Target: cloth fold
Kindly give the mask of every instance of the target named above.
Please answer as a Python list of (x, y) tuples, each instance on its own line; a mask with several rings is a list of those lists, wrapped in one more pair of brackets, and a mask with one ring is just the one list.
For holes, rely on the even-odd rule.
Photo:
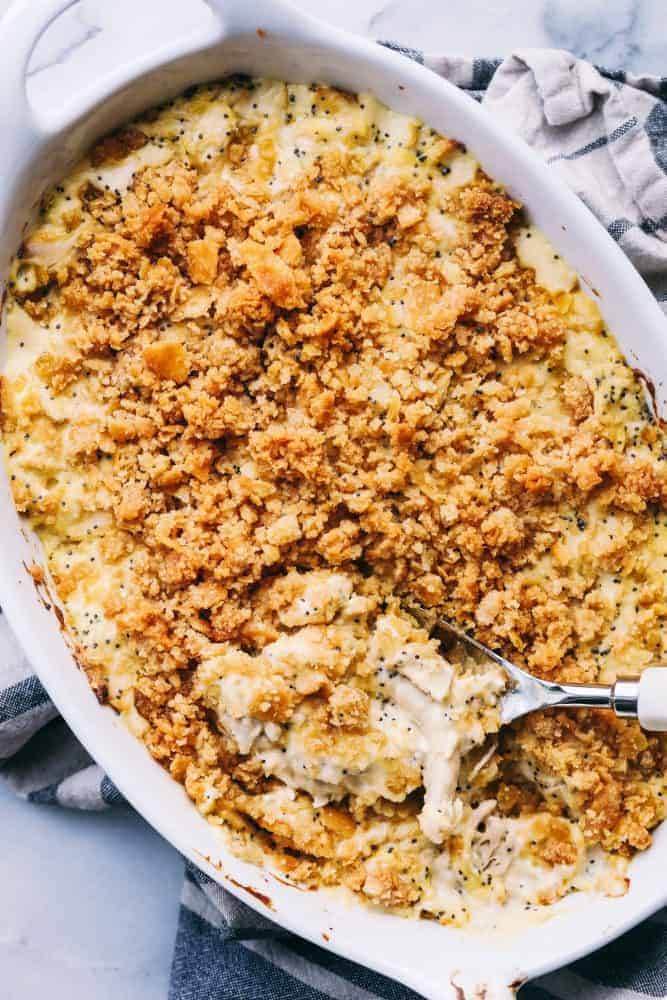
[[(639, 270), (663, 308), (667, 311), (667, 80), (599, 69), (561, 50), (522, 49), (504, 61), (430, 55), (392, 43), (383, 43), (422, 63), (471, 94), (534, 147), (595, 214)], [(415, 1000), (418, 995), (398, 984), (291, 935), (238, 901), (194, 867), (187, 863), (168, 1000), (323, 1000), (329, 996), (341, 1000)], [(0, 776), (17, 794), (32, 801), (89, 810), (104, 809), (124, 801), (114, 785), (69, 732), (30, 667), (4, 619), (0, 615)], [(667, 996), (667, 913), (666, 909), (619, 940), (583, 960), (520, 989), (520, 1000), (628, 1000)]]

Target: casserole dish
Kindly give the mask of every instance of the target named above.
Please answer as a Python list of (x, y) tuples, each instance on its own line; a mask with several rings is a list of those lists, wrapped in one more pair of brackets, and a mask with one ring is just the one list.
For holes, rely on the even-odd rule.
[[(24, 101), (22, 75), (31, 47), (45, 25), (67, 2), (14, 7), (6, 23), (6, 48), (18, 55), (16, 66), (7, 67), (2, 111), (14, 144), (4, 152), (5, 189), (3, 267), (20, 239), (20, 226), (46, 184), (63, 175), (94, 138), (128, 117), (196, 82), (235, 71), (256, 72), (290, 80), (320, 79), (356, 91), (373, 90), (379, 99), (400, 111), (412, 112), (471, 147), (484, 166), (526, 204), (532, 217), (595, 292), (626, 353), (658, 383), (665, 369), (664, 319), (635, 273), (575, 199), (557, 185), (522, 146), (501, 133), (463, 96), (423, 70), (371, 45), (332, 32), (275, 5), (255, 7), (249, 15), (232, 4), (212, 7), (207, 34), (153, 55), (84, 91), (54, 122), (39, 120)], [(635, 865), (630, 893), (620, 902), (578, 898), (561, 905), (548, 925), (548, 942), (539, 924), (524, 931), (520, 939), (506, 933), (484, 938), (484, 957), (480, 961), (481, 939), (474, 934), (401, 921), (367, 910), (345, 908), (330, 896), (304, 894), (226, 855), (214, 833), (187, 804), (183, 793), (158, 771), (111, 714), (96, 706), (83, 677), (75, 669), (49, 608), (40, 606), (23, 566), (38, 556), (31, 540), (22, 536), (8, 496), (4, 493), (7, 562), (0, 596), (23, 643), (65, 717), (132, 803), (179, 848), (215, 878), (258, 907), (266, 907), (286, 927), (401, 980), (427, 997), (505, 994), (524, 977), (543, 971), (599, 944), (664, 902), (652, 872), (665, 848), (664, 830), (651, 855)], [(643, 332), (633, 343), (631, 317)]]

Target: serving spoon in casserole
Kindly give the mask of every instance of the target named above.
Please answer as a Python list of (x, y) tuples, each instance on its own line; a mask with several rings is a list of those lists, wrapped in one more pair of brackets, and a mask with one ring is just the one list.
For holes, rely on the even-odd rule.
[(667, 732), (667, 666), (648, 667), (639, 677), (620, 677), (612, 685), (556, 682), (536, 678), (482, 643), (462, 629), (443, 619), (438, 622), (438, 627), (446, 630), (502, 667), (513, 683), (501, 700), (501, 724), (507, 724), (533, 711), (560, 706), (612, 709), (619, 718), (637, 719), (644, 730), (652, 732)]

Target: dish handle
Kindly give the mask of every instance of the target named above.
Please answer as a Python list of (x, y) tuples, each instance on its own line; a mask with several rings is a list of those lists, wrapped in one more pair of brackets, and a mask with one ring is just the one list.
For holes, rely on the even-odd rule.
[(3, 158), (9, 153), (20, 154), (23, 147), (32, 147), (43, 138), (48, 131), (46, 124), (28, 100), (26, 88), (26, 77), (29, 60), (38, 42), (50, 25), (61, 15), (76, 4), (79, 0), (31, 0), (27, 3), (14, 2), (0, 21), (0, 51), (4, 53), (0, 66), (0, 114), (9, 150), (3, 150)]
[[(69, 125), (107, 93), (126, 80), (128, 67), (123, 64), (102, 79), (97, 79), (89, 90), (73, 96), (68, 106), (48, 116), (34, 108), (27, 97), (26, 74), (30, 58), (39, 40), (54, 21), (81, 0), (15, 0), (0, 21), (0, 52), (6, 54), (0, 62), (0, 120), (4, 128), (5, 142), (0, 149), (0, 177), (9, 179), (20, 171), (30, 154), (45, 140)], [(209, 15), (200, 32), (185, 40), (178, 38), (172, 46), (137, 60), (132, 69), (138, 73), (166, 61), (169, 56), (185, 55), (187, 51), (212, 47), (229, 37), (253, 33), (294, 31), (295, 26), (321, 27), (319, 22), (295, 8), (288, 0), (205, 0)]]

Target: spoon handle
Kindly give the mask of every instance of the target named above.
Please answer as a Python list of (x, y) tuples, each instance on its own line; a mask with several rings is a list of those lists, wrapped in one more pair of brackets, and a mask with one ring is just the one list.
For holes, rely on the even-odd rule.
[(667, 732), (667, 666), (656, 666), (647, 669), (643, 672), (639, 680), (639, 686), (637, 716), (642, 727), (648, 731), (655, 732)]
[(667, 667), (663, 666), (647, 668), (639, 678), (619, 678), (613, 685), (581, 684), (570, 684), (560, 683), (556, 686), (562, 694), (557, 703), (562, 706), (611, 708), (619, 718), (636, 718), (644, 729), (654, 732), (667, 732)]

